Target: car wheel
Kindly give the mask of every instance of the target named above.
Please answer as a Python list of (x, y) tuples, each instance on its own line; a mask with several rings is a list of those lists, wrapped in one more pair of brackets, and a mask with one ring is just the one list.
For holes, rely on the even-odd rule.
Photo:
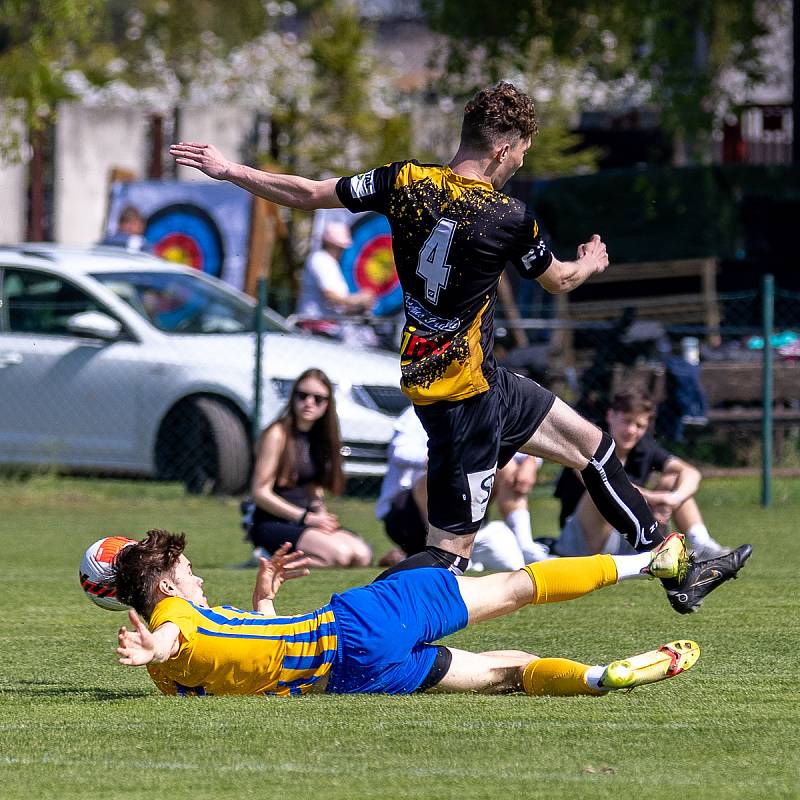
[(234, 411), (219, 401), (208, 397), (198, 397), (180, 404), (167, 415), (159, 433), (156, 451), (156, 464), (159, 477), (168, 480), (180, 480), (189, 492), (195, 494), (209, 493), (234, 494), (244, 489), (249, 476), (251, 461), (251, 446), (244, 424)]

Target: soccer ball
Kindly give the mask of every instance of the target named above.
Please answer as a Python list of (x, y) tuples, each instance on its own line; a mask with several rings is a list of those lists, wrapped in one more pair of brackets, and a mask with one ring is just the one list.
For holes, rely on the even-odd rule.
[(114, 579), (113, 562), (118, 553), (125, 547), (131, 544), (135, 544), (136, 540), (121, 536), (110, 536), (101, 539), (93, 543), (85, 552), (81, 561), (79, 573), (80, 583), (87, 596), (97, 605), (108, 610), (124, 610), (128, 607), (116, 599), (116, 587)]

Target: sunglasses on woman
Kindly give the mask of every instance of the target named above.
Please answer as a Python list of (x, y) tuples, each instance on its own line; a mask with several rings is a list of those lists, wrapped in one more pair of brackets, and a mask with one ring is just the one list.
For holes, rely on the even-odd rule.
[(327, 403), (329, 399), (329, 395), (325, 394), (320, 394), (298, 390), (296, 390), (294, 394), (296, 399), (301, 403), (311, 397), (316, 405), (319, 406)]

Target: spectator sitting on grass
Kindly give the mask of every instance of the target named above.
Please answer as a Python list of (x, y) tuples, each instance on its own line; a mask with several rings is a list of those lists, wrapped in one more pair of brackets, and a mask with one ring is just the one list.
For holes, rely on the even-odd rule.
[[(606, 414), (608, 431), (615, 443), (616, 454), (633, 483), (637, 485), (661, 526), (671, 521), (673, 526), (686, 535), (688, 545), (698, 561), (715, 558), (728, 552), (710, 536), (694, 496), (699, 486), (701, 474), (695, 467), (663, 449), (648, 432), (655, 410), (654, 402), (648, 394), (637, 389), (629, 389), (614, 395)], [(559, 555), (580, 556), (602, 553), (627, 553), (635, 552), (625, 539), (604, 519), (588, 494), (577, 472), (566, 468), (560, 475), (555, 492), (562, 505), (560, 523), (562, 527), (561, 534), (552, 550)], [(658, 474), (658, 481), (654, 489), (643, 488), (650, 478)]]
[(344, 487), (340, 450), (339, 426), (331, 382), (322, 370), (310, 369), (302, 373), (293, 385), (288, 404), (282, 415), (261, 434), (257, 445), (252, 490), (253, 503), (252, 518), (247, 526), (249, 540), (267, 554), (273, 553), (286, 542), (305, 551), (312, 566), (323, 567), (369, 566), (372, 556), (369, 545), (356, 534), (341, 527), (336, 517), (325, 506), (325, 489), (338, 495)]

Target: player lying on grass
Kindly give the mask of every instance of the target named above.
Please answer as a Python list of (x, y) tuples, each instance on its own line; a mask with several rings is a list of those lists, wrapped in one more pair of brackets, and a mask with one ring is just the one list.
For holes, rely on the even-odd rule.
[[(381, 581), (333, 595), (328, 604), (305, 615), (276, 616), (272, 601), (284, 580), (308, 574), (307, 561), (301, 551), (290, 552), (287, 543), (268, 560), (261, 559), (253, 597), (254, 612), (226, 606), (209, 607), (200, 579), (184, 554), (185, 536), (151, 529), (144, 540), (121, 551), (115, 562), (118, 599), (134, 608), (129, 613), (133, 631), (120, 627), (118, 652), (121, 665), (146, 665), (157, 687), (166, 694), (242, 694), (293, 695), (324, 689), (330, 693), (372, 693), (405, 694), (427, 690), (494, 693), (523, 690), (530, 695), (598, 695), (671, 677), (695, 665), (700, 649), (693, 641), (676, 641), (653, 651), (601, 666), (592, 666), (561, 658), (542, 658), (517, 650), (472, 653), (433, 643), (471, 624), (507, 614), (524, 606), (568, 600), (632, 577), (676, 578), (687, 568), (683, 536), (674, 533), (652, 552), (630, 555), (602, 555), (537, 562), (518, 571), (475, 577), (456, 576), (446, 569), (427, 568), (401, 571)], [(148, 630), (138, 615), (149, 619)]]

